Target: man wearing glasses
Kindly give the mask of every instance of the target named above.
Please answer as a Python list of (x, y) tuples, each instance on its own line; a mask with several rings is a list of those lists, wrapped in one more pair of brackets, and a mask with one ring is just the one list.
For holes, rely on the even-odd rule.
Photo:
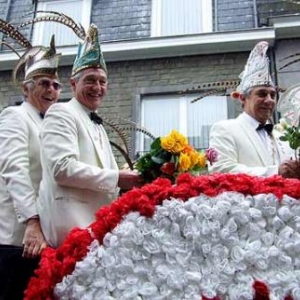
[(54, 37), (52, 37), (50, 48), (36, 47), (29, 49), (21, 58), (16, 68), (19, 69), (25, 65), (25, 76), (22, 86), (24, 101), (21, 105), (4, 109), (0, 116), (0, 167), (1, 173), (0, 196), (0, 299), (12, 300), (23, 299), (23, 293), (33, 272), (37, 265), (39, 255), (47, 245), (42, 231), (36, 205), (42, 173), (40, 159), (40, 148), (39, 135), (44, 115), (50, 106), (58, 100), (61, 89), (57, 76), (57, 68), (60, 55), (56, 54), (54, 42)]

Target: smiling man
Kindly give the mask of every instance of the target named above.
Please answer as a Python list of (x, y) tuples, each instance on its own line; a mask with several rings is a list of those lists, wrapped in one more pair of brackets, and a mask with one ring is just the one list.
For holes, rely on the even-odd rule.
[(59, 99), (61, 87), (56, 74), (60, 55), (56, 54), (53, 36), (49, 48), (41, 47), (30, 48), (21, 58), (16, 68), (25, 66), (25, 76), (22, 87), (25, 100), (21, 105), (4, 109), (0, 116), (0, 228), (0, 299), (15, 300), (23, 299), (23, 292), (27, 285), (28, 281), (37, 265), (39, 255), (47, 245), (42, 232), (36, 204), (42, 173), (40, 158), (40, 144), (39, 135), (44, 115), (48, 108)]
[(289, 159), (293, 156), (293, 151), (289, 147), (287, 143), (279, 140), (279, 133), (274, 130), (271, 122), (276, 105), (276, 89), (269, 72), (269, 61), (266, 54), (268, 47), (268, 43), (263, 41), (257, 44), (251, 52), (244, 70), (240, 75), (241, 81), (236, 92), (231, 94), (242, 103), (243, 111), (236, 119), (222, 121), (214, 124), (211, 129), (209, 146), (216, 149), (218, 153), (218, 159), (213, 165), (209, 167), (209, 172), (238, 173), (245, 173), (250, 175), (267, 176), (279, 174), (285, 177), (300, 178), (300, 166), (299, 162)]
[(61, 244), (71, 229), (78, 227), (82, 228), (86, 227), (95, 220), (95, 214), (100, 207), (109, 203), (117, 197), (119, 188), (128, 189), (141, 184), (141, 178), (136, 172), (128, 170), (119, 170), (111, 149), (107, 135), (99, 117), (96, 112), (106, 95), (108, 83), (106, 66), (99, 44), (97, 27), (92, 24), (89, 28), (85, 41), (79, 45), (78, 53), (72, 68), (72, 75), (70, 81), (74, 96), (68, 103), (59, 103), (52, 106), (47, 113), (41, 132), (41, 157), (43, 172), (43, 177), (40, 188), (40, 194), (38, 205), (41, 223), (46, 240), (51, 246), (56, 247)]

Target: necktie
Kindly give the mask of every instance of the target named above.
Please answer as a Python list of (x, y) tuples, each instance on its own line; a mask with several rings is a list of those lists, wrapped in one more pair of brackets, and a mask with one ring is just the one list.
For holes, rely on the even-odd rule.
[(262, 129), (267, 130), (265, 131), (269, 134), (271, 134), (272, 130), (273, 130), (273, 126), (275, 125), (271, 124), (259, 124), (259, 125), (256, 130), (264, 130)]
[(102, 124), (103, 122), (101, 117), (95, 112), (92, 112), (91, 111), (90, 116), (91, 121), (92, 121), (97, 124)]
[(45, 113), (40, 112), (39, 114), (42, 119), (44, 119)]

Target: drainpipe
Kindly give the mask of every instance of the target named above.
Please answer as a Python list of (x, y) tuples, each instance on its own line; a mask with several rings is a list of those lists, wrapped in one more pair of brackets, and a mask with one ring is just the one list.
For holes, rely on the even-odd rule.
[[(12, 0), (7, 0), (7, 2), (4, 15), (4, 20), (7, 21), (10, 9), (11, 1)], [(3, 33), (0, 33), (0, 41), (4, 40), (3, 39)], [(3, 44), (0, 44), (0, 51), (2, 50)]]
[(257, 1), (255, 0), (253, 0), (253, 10), (254, 24), (254, 28), (258, 28), (258, 16), (257, 5)]
[(218, 0), (214, 0), (214, 32), (217, 32), (218, 30)]

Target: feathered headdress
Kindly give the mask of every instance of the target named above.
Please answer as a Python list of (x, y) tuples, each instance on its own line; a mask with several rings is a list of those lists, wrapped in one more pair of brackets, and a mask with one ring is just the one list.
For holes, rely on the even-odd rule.
[(72, 70), (72, 76), (85, 69), (93, 67), (103, 69), (107, 74), (107, 69), (98, 38), (98, 30), (96, 24), (91, 24), (88, 30), (87, 34), (83, 43), (79, 43), (78, 49), (77, 56), (74, 62)]
[(13, 72), (13, 80), (16, 84), (17, 78), (21, 71), (24, 69), (25, 73), (24, 78), (26, 80), (38, 75), (51, 75), (57, 78), (57, 71), (60, 54), (56, 54), (55, 44), (54, 39), (53, 35), (51, 41), (49, 48), (42, 46), (32, 46), (28, 39), (13, 25), (1, 19), (0, 20), (0, 31), (9, 37), (13, 39), (20, 45), (26, 49), (25, 53), (20, 57), (17, 51), (12, 46), (5, 42), (1, 42), (14, 51), (20, 58)]
[(57, 54), (55, 47), (54, 35), (53, 35), (50, 43), (50, 47), (46, 47), (42, 46), (29, 48), (21, 57), (18, 62), (13, 72), (13, 79), (15, 83), (23, 67), (25, 72), (24, 79), (27, 80), (32, 78), (36, 76), (51, 76), (55, 78), (58, 78), (57, 72), (59, 60), (61, 54)]
[[(17, 27), (1, 19), (0, 20), (0, 31), (9, 37), (13, 39), (26, 50), (21, 58), (18, 52), (11, 46), (4, 42), (3, 43), (14, 51), (20, 58), (13, 72), (13, 79), (15, 83), (20, 73), (24, 70), (25, 74), (24, 78), (26, 80), (38, 75), (51, 75), (57, 78), (57, 71), (60, 54), (56, 54), (54, 36), (51, 38), (50, 47), (38, 46), (32, 46), (30, 42), (20, 31), (20, 29), (26, 26), (45, 21), (56, 22), (71, 28), (80, 39), (84, 39), (86, 35), (84, 29), (81, 24), (77, 24), (73, 19), (66, 15), (55, 11), (36, 11), (37, 16), (34, 18), (22, 23)], [(39, 14), (43, 12), (43, 16)]]
[[(114, 116), (113, 120), (101, 115), (103, 122), (104, 127), (106, 127), (106, 130), (109, 137), (110, 143), (113, 147), (119, 151), (125, 160), (128, 167), (132, 170), (134, 169), (134, 161), (130, 157), (132, 153), (129, 140), (129, 135), (134, 132), (138, 132), (147, 136), (154, 141), (156, 137), (147, 129), (140, 125), (135, 122), (116, 116)], [(113, 136), (116, 132), (121, 143), (114, 142)]]
[(21, 25), (16, 28), (19, 29), (25, 26), (34, 24), (38, 22), (43, 22), (47, 21), (60, 23), (71, 28), (74, 32), (83, 42), (79, 42), (77, 54), (76, 58), (73, 64), (72, 72), (72, 76), (80, 71), (91, 67), (95, 67), (103, 69), (107, 74), (107, 69), (98, 38), (98, 29), (95, 24), (91, 24), (86, 34), (82, 25), (76, 23), (73, 19), (62, 13), (57, 12), (53, 11), (37, 11), (36, 14), (44, 14), (36, 17), (21, 24)]
[(180, 90), (179, 93), (180, 94), (192, 93), (199, 92), (200, 96), (199, 96), (191, 101), (191, 103), (194, 103), (208, 96), (215, 95), (229, 95), (227, 90), (231, 90), (234, 89), (239, 85), (240, 81), (234, 80), (225, 80), (227, 81), (223, 81), (204, 83), (198, 84), (197, 86), (183, 90)]
[[(79, 44), (77, 56), (74, 63), (72, 73), (73, 75), (86, 68), (93, 67), (99, 67), (106, 71), (106, 65), (102, 53), (98, 39), (98, 28), (93, 24), (90, 25), (87, 34), (81, 24), (78, 24), (72, 19), (65, 14), (53, 11), (37, 11), (37, 16), (23, 23), (16, 27), (5, 21), (0, 19), (0, 31), (9, 37), (13, 38), (18, 44), (27, 49), (25, 53), (21, 57), (15, 49), (8, 43), (2, 42), (19, 56), (20, 59), (14, 71), (14, 77), (17, 77), (23, 66), (25, 66), (25, 74), (26, 79), (37, 74), (41, 69), (40, 67), (48, 61), (48, 69), (58, 56), (55, 52), (54, 38), (52, 38), (49, 49), (41, 46), (33, 47), (30, 43), (19, 30), (28, 25), (32, 25), (39, 22), (56, 22), (71, 28), (73, 31), (83, 43)], [(111, 145), (117, 149), (124, 158), (129, 168), (133, 169), (133, 163), (130, 157), (130, 150), (128, 132), (135, 131), (143, 133), (153, 139), (155, 138), (148, 130), (131, 121), (126, 120), (125, 124), (120, 125), (121, 119), (117, 123), (115, 117), (113, 121), (102, 115), (103, 122), (106, 127), (112, 129), (122, 141), (121, 145), (110, 140)]]

